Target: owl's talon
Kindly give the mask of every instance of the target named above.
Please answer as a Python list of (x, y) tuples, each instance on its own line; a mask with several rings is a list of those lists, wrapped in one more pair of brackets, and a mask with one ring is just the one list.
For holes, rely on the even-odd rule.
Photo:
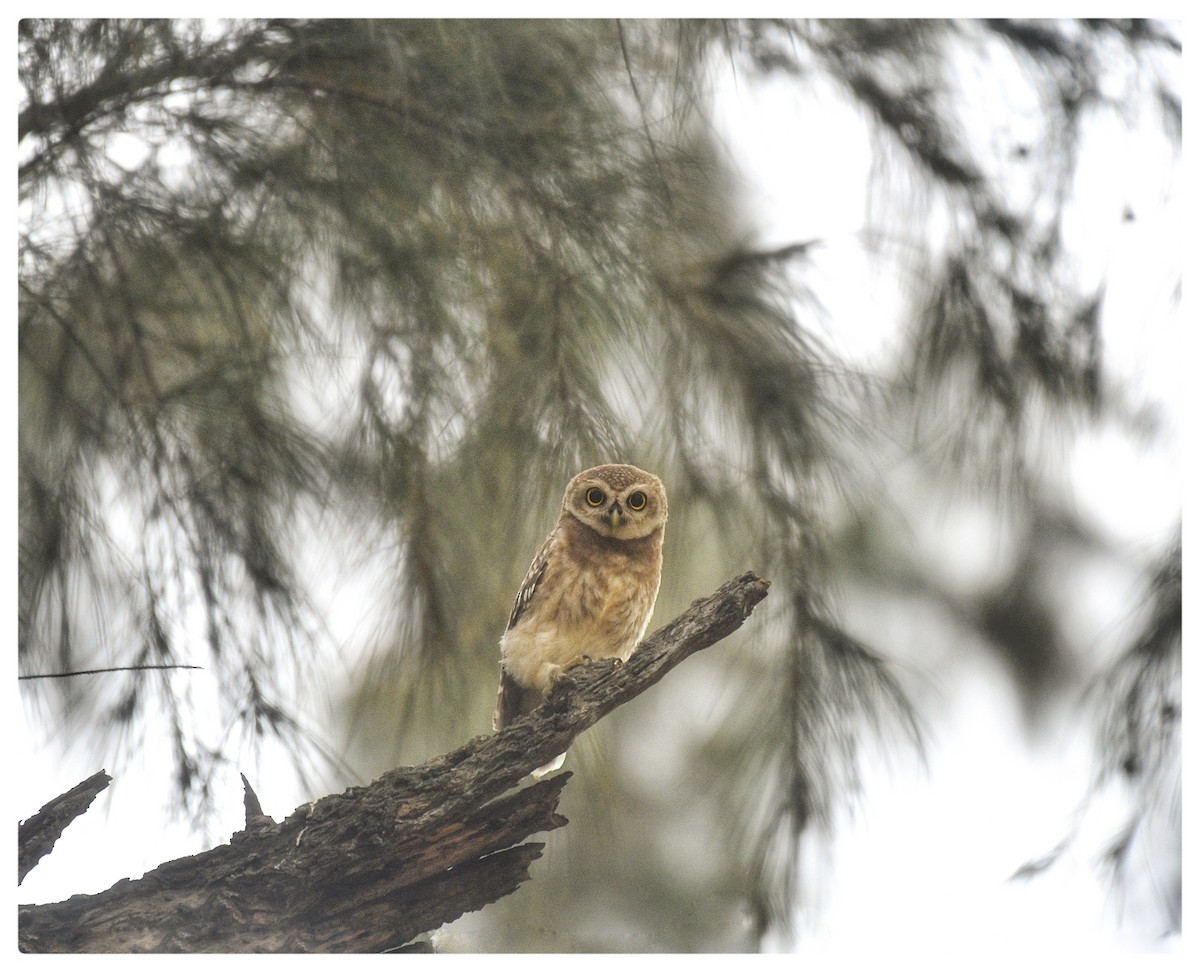
[(558, 684), (566, 674), (574, 669), (591, 663), (593, 660), (590, 656), (582, 655), (563, 665), (554, 667), (550, 673), (548, 680), (551, 690), (558, 685)]

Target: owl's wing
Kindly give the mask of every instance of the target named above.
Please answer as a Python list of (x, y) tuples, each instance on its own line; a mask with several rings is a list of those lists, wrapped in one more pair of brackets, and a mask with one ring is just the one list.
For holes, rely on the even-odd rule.
[[(544, 698), (539, 691), (520, 686), (503, 668), (493, 720), (493, 729), (499, 730), (520, 716), (532, 711)], [(511, 630), (525, 613), (546, 573), (555, 537), (553, 532), (545, 541), (534, 558), (518, 590), (506, 629)]]
[(553, 533), (546, 540), (535, 556), (520, 586), (507, 624), (506, 631), (512, 629), (517, 623), (526, 610), (546, 572), (554, 537)]

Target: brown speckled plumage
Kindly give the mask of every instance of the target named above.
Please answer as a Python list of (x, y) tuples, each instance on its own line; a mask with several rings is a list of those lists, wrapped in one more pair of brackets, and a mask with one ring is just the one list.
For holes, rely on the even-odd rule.
[[(566, 488), (559, 520), (536, 555), (518, 592), (501, 645), (502, 674), (493, 724), (498, 730), (538, 706), (563, 670), (585, 658), (628, 658), (647, 629), (659, 588), (667, 504), (665, 491), (658, 477), (632, 466), (615, 464), (588, 469), (573, 478)], [(561, 758), (542, 771), (561, 766)]]

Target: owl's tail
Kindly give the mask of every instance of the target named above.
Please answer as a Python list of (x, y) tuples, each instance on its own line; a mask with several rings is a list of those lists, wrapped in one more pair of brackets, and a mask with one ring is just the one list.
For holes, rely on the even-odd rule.
[[(544, 696), (538, 690), (523, 687), (504, 670), (502, 675), (498, 693), (496, 709), (493, 716), (493, 727), (497, 732), (516, 719), (532, 711), (544, 701)], [(539, 778), (560, 768), (565, 760), (565, 753), (532, 771), (532, 777)]]
[(518, 718), (531, 712), (545, 700), (543, 694), (535, 689), (524, 687), (509, 675), (507, 671), (502, 670), (495, 711), (493, 715), (493, 729), (498, 731)]
[(539, 778), (560, 768), (564, 763), (566, 754), (564, 752), (547, 763), (533, 770), (531, 774), (535, 779)]

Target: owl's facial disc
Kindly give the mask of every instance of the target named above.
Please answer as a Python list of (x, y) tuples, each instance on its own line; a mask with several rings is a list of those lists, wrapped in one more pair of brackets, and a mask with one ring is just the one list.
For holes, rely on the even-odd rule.
[(564, 510), (603, 537), (619, 541), (639, 540), (661, 530), (666, 518), (666, 501), (661, 484), (655, 477), (629, 466), (613, 465), (586, 470), (570, 482), (564, 500)]
[(641, 515), (648, 505), (645, 493), (639, 491), (635, 495), (639, 498), (635, 501), (631, 501), (631, 497), (619, 498), (612, 498), (608, 505), (596, 510), (591, 521), (594, 528), (603, 535), (623, 540), (630, 540), (640, 538), (655, 530), (656, 522)]

